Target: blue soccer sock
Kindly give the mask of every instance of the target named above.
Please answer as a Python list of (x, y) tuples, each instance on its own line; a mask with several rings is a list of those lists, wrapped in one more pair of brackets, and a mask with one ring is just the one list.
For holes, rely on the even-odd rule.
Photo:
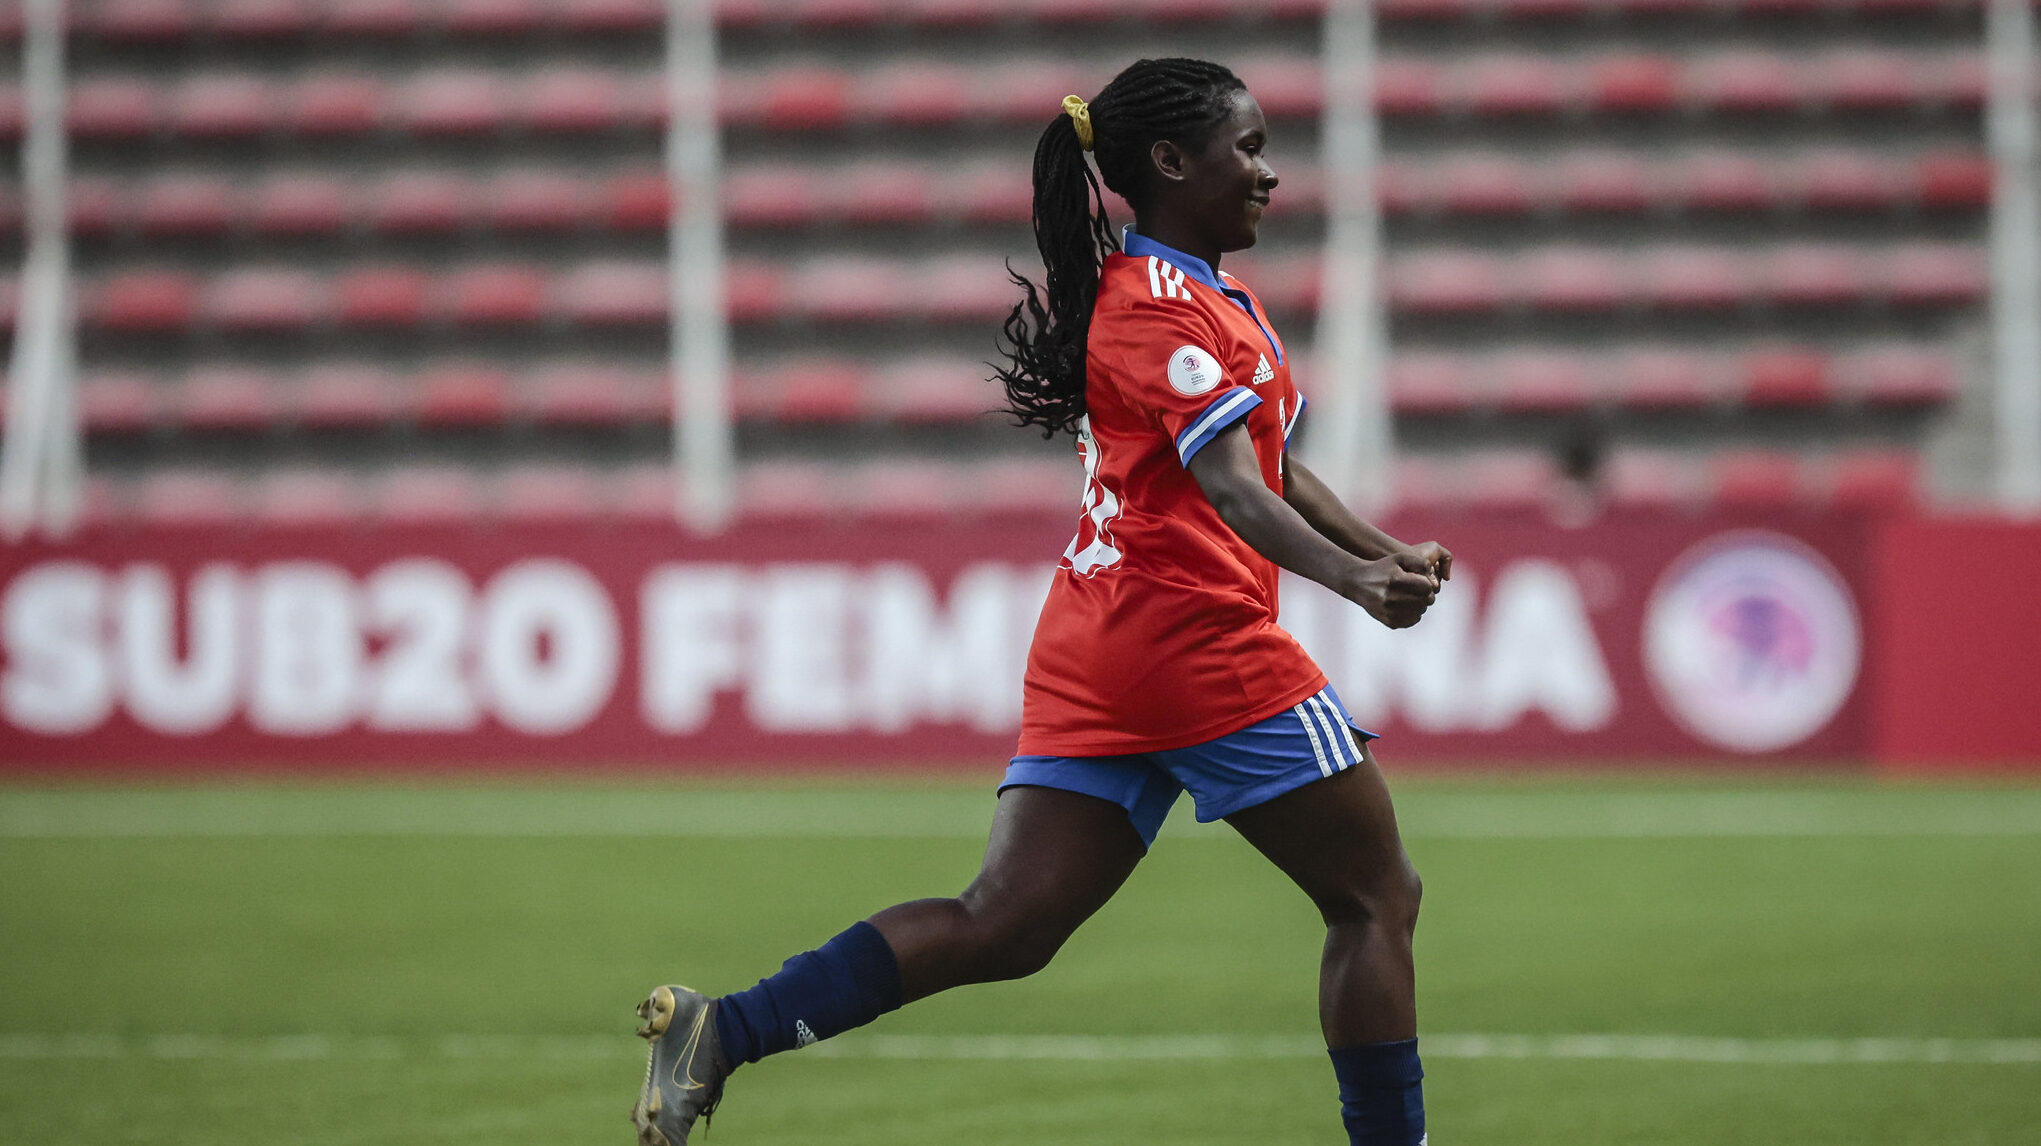
[(859, 922), (817, 949), (787, 959), (780, 971), (749, 989), (721, 997), (716, 1013), (717, 1034), (732, 1068), (780, 1052), (795, 1049), (863, 1025), (902, 1005), (898, 960), (880, 931), (868, 922)]
[(1406, 1040), (1335, 1048), (1329, 1051), (1339, 1084), (1343, 1118), (1351, 1146), (1423, 1146), (1426, 1135), (1421, 1082), (1423, 1075), (1417, 1050), (1416, 1038)]

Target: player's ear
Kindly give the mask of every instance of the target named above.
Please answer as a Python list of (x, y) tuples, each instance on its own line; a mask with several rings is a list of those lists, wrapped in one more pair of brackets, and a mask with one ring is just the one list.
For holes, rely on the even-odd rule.
[(1151, 145), (1151, 164), (1160, 177), (1172, 183), (1182, 183), (1187, 177), (1188, 154), (1175, 143), (1167, 140), (1160, 140)]

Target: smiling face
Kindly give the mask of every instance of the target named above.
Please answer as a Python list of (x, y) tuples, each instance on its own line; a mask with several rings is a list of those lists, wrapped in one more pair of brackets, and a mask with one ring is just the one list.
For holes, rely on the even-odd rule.
[(1157, 142), (1152, 153), (1165, 210), (1178, 225), (1197, 236), (1200, 246), (1221, 253), (1253, 247), (1264, 210), (1279, 179), (1266, 161), (1267, 124), (1257, 101), (1244, 89), (1230, 93), (1228, 113), (1195, 151), (1169, 142)]

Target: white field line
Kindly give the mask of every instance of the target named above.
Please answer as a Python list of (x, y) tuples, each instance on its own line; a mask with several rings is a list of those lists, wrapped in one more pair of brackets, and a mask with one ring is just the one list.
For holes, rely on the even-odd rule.
[[(1880, 1037), (1756, 1039), (1700, 1036), (1588, 1034), (1564, 1035), (1440, 1034), (1421, 1037), (1421, 1054), (1430, 1059), (1587, 1060), (1777, 1065), (1948, 1064), (2041, 1066), (2041, 1038), (1977, 1039)], [(186, 1034), (148, 1036), (0, 1034), (0, 1060), (53, 1061), (141, 1058), (168, 1061), (301, 1061), (448, 1060), (595, 1061), (637, 1059), (643, 1046), (629, 1036), (455, 1035), (432, 1037), (337, 1035), (234, 1036)], [(824, 1042), (803, 1053), (830, 1058), (931, 1061), (1217, 1061), (1319, 1059), (1326, 1052), (1316, 1038), (1209, 1035), (1101, 1036), (1033, 1035), (930, 1036), (865, 1034)]]
[[(425, 838), (528, 839), (984, 839), (995, 803), (990, 792), (579, 792), (572, 791), (488, 792), (149, 791), (96, 793), (0, 791), (0, 839)], [(1399, 799), (1403, 834), (1412, 839), (1525, 840), (1613, 839), (2041, 837), (2041, 788), (1989, 792), (1871, 790), (1854, 792), (1416, 793)], [(1163, 833), (1167, 840), (1231, 838), (1224, 826), (1194, 824), (1185, 800)]]

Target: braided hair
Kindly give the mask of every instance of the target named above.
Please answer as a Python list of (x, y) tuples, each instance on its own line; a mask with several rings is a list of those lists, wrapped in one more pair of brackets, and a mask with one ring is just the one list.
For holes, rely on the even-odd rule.
[(1086, 162), (1075, 119), (1059, 113), (1038, 139), (1033, 168), (1033, 226), (1046, 273), (1042, 289), (1008, 265), (1009, 277), (1025, 292), (1002, 326), (1002, 350), (1009, 364), (994, 368), (1017, 426), (1040, 425), (1046, 437), (1074, 429), (1084, 414), (1087, 336), (1104, 258), (1120, 246), (1108, 220), (1100, 182), (1140, 211), (1152, 146), (1165, 139), (1192, 150), (1203, 146), (1231, 111), (1231, 96), (1245, 85), (1226, 67), (1190, 58), (1141, 59), (1118, 74), (1088, 105), (1097, 175)]

